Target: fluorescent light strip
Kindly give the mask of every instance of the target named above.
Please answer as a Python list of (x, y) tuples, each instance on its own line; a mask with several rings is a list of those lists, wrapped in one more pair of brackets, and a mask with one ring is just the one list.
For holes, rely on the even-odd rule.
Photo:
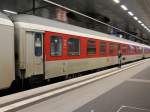
[(142, 23), (139, 19), (138, 23), (141, 24)]
[(132, 18), (136, 19), (134, 20), (138, 20), (138, 18), (136, 16)]
[[(131, 16), (133, 16), (135, 17), (132, 17), (137, 21), (138, 21), (138, 23), (142, 25), (146, 30), (148, 30), (149, 33), (150, 31), (150, 29), (147, 28), (142, 22), (143, 21), (138, 20), (139, 19), (135, 16), (134, 16), (135, 15), (130, 11), (127, 13)], [(119, 6), (124, 10), (127, 11), (129, 9), (124, 5)], [(114, 2), (119, 4), (120, 2), (120, 0), (113, 0)]]
[(131, 16), (135, 15), (131, 12), (129, 12), (127, 13)]
[(7, 10), (2, 10), (5, 12), (13, 14), (18, 14), (18, 13), (13, 11)]
[(115, 3), (119, 4), (120, 2), (120, 0), (113, 0)]
[(142, 24), (140, 25), (144, 26), (146, 25)]
[(121, 8), (126, 11), (127, 10), (129, 9), (124, 5), (121, 5)]

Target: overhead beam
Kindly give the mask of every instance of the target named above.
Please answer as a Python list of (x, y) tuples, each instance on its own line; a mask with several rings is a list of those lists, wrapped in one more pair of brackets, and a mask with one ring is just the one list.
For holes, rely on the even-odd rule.
[(44, 1), (51, 4), (59, 7), (69, 11), (73, 12), (77, 14), (85, 17), (95, 21), (102, 24), (107, 26), (111, 28), (113, 28), (117, 30), (125, 33), (132, 36), (133, 37), (139, 40), (141, 40), (148, 44), (150, 44), (150, 43), (145, 40), (141, 39), (141, 38), (131, 34), (125, 31), (123, 31), (123, 30), (116, 27), (110, 25), (99, 20), (89, 16), (85, 14), (81, 13), (77, 11), (64, 6), (56, 3), (50, 0), (42, 0)]

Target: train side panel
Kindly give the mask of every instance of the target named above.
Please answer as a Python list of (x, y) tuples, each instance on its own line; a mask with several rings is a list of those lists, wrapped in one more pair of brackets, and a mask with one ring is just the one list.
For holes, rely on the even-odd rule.
[[(49, 61), (45, 62), (45, 78), (47, 79), (60, 76), (65, 75), (72, 74), (85, 71), (96, 69), (100, 68), (105, 67), (116, 64), (118, 63), (117, 58), (117, 57), (102, 57), (100, 58), (91, 58), (77, 59), (65, 60)], [(113, 61), (113, 62), (111, 61), (112, 59)], [(115, 58), (115, 60), (113, 59)]]
[(14, 79), (15, 81), (15, 67), (14, 58), (15, 60), (14, 55), (14, 30), (13, 26), (1, 25), (0, 26), (0, 89), (4, 89), (10, 87), (11, 84)]
[[(126, 46), (126, 48), (124, 51), (122, 47), (121, 46), (122, 55), (122, 59), (123, 57), (122, 63), (124, 63), (135, 60), (142, 59), (142, 53), (136, 52), (135, 46), (132, 48), (134, 48), (131, 54), (130, 52), (129, 54), (127, 45), (124, 44), (107, 41), (105, 41), (106, 45), (106, 54), (102, 55), (101, 56), (100, 50), (101, 40), (96, 40), (96, 53), (93, 55), (88, 55), (87, 50), (87, 41), (89, 40), (93, 40), (88, 37), (78, 37), (71, 35), (64, 34), (53, 32), (46, 32), (44, 41), (45, 40), (44, 44), (45, 50), (45, 58), (46, 56), (45, 63), (45, 78), (47, 79), (64, 75), (72, 74), (85, 71), (96, 69), (113, 65), (117, 65), (118, 63), (117, 49), (117, 45)], [(75, 49), (74, 47), (69, 46), (68, 41), (70, 38), (77, 39), (81, 40), (80, 41), (80, 55), (71, 56), (73, 55), (68, 55), (69, 52), (68, 51), (69, 48)], [(58, 38), (61, 39), (61, 43), (57, 43), (57, 44), (53, 42), (51, 44), (51, 38), (55, 38), (56, 40), (54, 41), (58, 42)], [(111, 54), (111, 49), (112, 44), (114, 45), (113, 47), (113, 51)], [(55, 50), (56, 55), (51, 54)], [(62, 49), (58, 50), (57, 48), (59, 48), (59, 44)], [(59, 52), (60, 52), (60, 54), (56, 54)], [(56, 48), (53, 50), (51, 49)]]
[(143, 50), (144, 54), (144, 58), (149, 58), (150, 56), (150, 49), (148, 48), (144, 48), (144, 52)]
[(18, 64), (17, 68), (18, 72), (17, 75), (21, 80), (22, 78), (25, 79), (30, 78), (37, 75), (43, 75), (43, 33), (39, 31), (33, 30), (31, 30), (25, 29), (20, 26), (16, 24), (15, 23), (16, 45), (16, 54), (18, 55), (18, 59), (16, 60), (17, 66)]

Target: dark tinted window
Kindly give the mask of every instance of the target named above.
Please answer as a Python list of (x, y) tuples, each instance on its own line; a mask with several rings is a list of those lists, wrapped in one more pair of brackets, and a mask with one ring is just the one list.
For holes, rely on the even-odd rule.
[(122, 49), (123, 54), (126, 54), (127, 50), (127, 48), (125, 44), (124, 46), (123, 44)]
[(104, 55), (105, 53), (106, 55), (106, 43), (104, 42), (100, 42), (100, 54)]
[(135, 47), (133, 45), (129, 45), (129, 51), (130, 53), (134, 53), (135, 51)]
[(68, 46), (68, 55), (80, 55), (80, 40), (79, 39), (71, 38), (69, 39), (68, 40), (68, 44), (67, 42)]
[(114, 50), (115, 48), (114, 43), (110, 43), (109, 46), (109, 51), (110, 55), (113, 55), (114, 54)]
[(35, 56), (42, 56), (42, 33), (35, 33), (34, 42), (34, 50), (35, 48), (34, 52), (35, 50)]
[(136, 53), (139, 53), (139, 47), (137, 45), (136, 49)]
[(87, 45), (87, 53), (90, 54), (96, 54), (96, 41), (92, 40), (88, 40)]
[(129, 44), (128, 48), (128, 52), (131, 53), (131, 46)]
[(141, 46), (140, 48), (140, 53), (144, 52), (143, 51), (143, 48)]
[(61, 56), (62, 54), (62, 38), (57, 36), (51, 36), (50, 39), (50, 51), (51, 49), (50, 55), (53, 56)]

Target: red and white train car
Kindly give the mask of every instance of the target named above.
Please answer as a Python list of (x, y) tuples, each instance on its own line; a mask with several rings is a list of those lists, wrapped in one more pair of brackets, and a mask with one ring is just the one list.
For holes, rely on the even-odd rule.
[[(113, 36), (79, 27), (59, 22), (30, 15), (18, 15), (14, 17), (15, 33), (17, 38), (18, 48), (17, 52), (19, 57), (18, 63), (19, 65), (19, 70), (24, 72), (20, 72), (24, 74), (23, 78), (29, 78), (34, 77), (39, 75), (44, 77), (46, 79), (52, 78), (84, 71), (95, 69), (112, 65), (118, 64), (118, 59), (117, 55), (118, 53), (118, 49), (120, 49), (123, 55), (124, 61), (125, 62), (136, 60), (143, 58), (143, 56), (148, 57), (150, 56), (150, 50), (149, 52), (150, 47), (145, 45), (134, 42), (119, 38)], [(144, 49), (146, 49), (145, 54)]]
[[(40, 79), (48, 79), (56, 77), (63, 76), (76, 73), (100, 68), (118, 64), (118, 50), (120, 50), (123, 55), (124, 63), (127, 62), (149, 57), (150, 57), (150, 48), (149, 46), (130, 41), (113, 36), (79, 27), (51, 20), (38, 17), (31, 15), (17, 15), (13, 17), (13, 23), (9, 20), (11, 24), (9, 32), (7, 27), (0, 29), (0, 32), (6, 29), (5, 37), (6, 41), (0, 41), (2, 43), (0, 48), (0, 52), (4, 54), (0, 58), (1, 62), (3, 60), (5, 64), (0, 63), (0, 89), (9, 87), (13, 80), (18, 79), (29, 79), (32, 81)], [(5, 72), (3, 71), (4, 65), (8, 68)], [(13, 46), (15, 41), (15, 51)], [(15, 53), (15, 61), (14, 58), (14, 51)], [(13, 73), (16, 69), (16, 74)], [(15, 31), (15, 38), (13, 35)], [(2, 18), (1, 14), (0, 18)], [(0, 27), (4, 25), (0, 25)]]

